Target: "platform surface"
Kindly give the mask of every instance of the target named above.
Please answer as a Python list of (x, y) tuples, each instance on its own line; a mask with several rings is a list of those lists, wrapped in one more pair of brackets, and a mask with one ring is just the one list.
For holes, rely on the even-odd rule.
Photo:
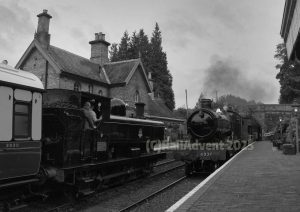
[(296, 155), (285, 155), (280, 151), (272, 147), (271, 141), (259, 141), (254, 144), (253, 150), (246, 150), (242, 152), (223, 169), (221, 173), (213, 178), (204, 186), (185, 201), (175, 210), (176, 212), (187, 211), (191, 212), (208, 211), (226, 211), (230, 212), (239, 211), (260, 211), (268, 211), (272, 212), (279, 211), (281, 212), (290, 211), (300, 212), (300, 154)]

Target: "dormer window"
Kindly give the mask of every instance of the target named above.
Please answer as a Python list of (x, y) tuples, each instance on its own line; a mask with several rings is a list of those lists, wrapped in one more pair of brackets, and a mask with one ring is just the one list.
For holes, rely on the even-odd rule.
[(75, 82), (74, 85), (74, 91), (80, 91), (81, 90), (81, 86), (79, 82)]
[(135, 93), (134, 101), (136, 102), (140, 102), (140, 95), (138, 89)]

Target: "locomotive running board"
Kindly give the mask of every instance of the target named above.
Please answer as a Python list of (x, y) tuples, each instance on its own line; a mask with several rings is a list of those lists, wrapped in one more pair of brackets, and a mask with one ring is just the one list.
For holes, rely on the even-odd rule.
[(6, 188), (8, 187), (17, 186), (25, 184), (34, 183), (39, 181), (39, 179), (33, 178), (35, 179), (21, 180), (22, 181), (13, 182), (2, 184), (0, 185), (0, 189)]
[(165, 159), (166, 157), (166, 153), (153, 153), (155, 154), (147, 155), (143, 155), (139, 157), (126, 158), (109, 160), (110, 161), (104, 161), (100, 162), (81, 164), (83, 165), (64, 167), (60, 169), (66, 171), (68, 170), (79, 169), (85, 168), (102, 167), (113, 165), (113, 164), (126, 163), (130, 161), (132, 161), (139, 160), (139, 161), (143, 160), (158, 159), (156, 160)]

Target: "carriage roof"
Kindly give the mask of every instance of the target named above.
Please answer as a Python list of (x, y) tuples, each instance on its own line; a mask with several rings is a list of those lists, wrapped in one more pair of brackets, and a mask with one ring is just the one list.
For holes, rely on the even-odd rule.
[(23, 88), (31, 90), (40, 90), (40, 91), (44, 90), (43, 84), (42, 83), (38, 77), (33, 74), (29, 72), (16, 69), (8, 65), (0, 63), (0, 83), (6, 85), (8, 85), (14, 87)]

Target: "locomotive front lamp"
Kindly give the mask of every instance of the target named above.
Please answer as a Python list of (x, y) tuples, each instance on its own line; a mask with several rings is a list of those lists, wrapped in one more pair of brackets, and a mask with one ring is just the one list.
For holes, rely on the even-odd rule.
[(298, 101), (295, 99), (292, 104), (291, 106), (292, 106), (294, 114), (297, 116), (298, 112), (300, 108), (299, 109), (300, 105), (299, 106)]

